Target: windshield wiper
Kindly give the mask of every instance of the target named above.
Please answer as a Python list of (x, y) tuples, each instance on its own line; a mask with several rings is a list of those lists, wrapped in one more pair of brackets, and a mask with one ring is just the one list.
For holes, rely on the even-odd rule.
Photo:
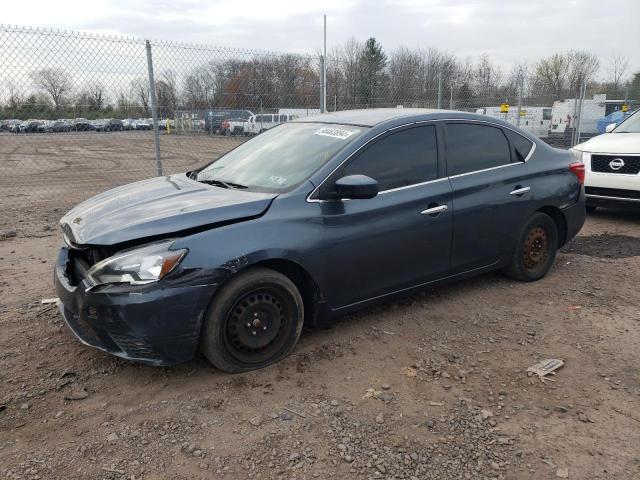
[(232, 182), (224, 181), (216, 179), (204, 179), (202, 180), (198, 180), (202, 183), (221, 187), (229, 189), (230, 188), (241, 189), (245, 189), (249, 187), (247, 186)]

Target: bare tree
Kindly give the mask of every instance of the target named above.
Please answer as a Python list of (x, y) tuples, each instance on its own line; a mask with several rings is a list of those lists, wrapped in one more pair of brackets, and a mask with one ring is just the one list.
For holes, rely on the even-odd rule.
[(551, 94), (559, 96), (563, 93), (566, 88), (567, 67), (567, 59), (563, 54), (557, 53), (546, 58), (540, 59), (536, 64), (534, 68), (534, 83), (537, 90), (543, 94)]
[(156, 92), (159, 112), (161, 116), (173, 116), (177, 108), (178, 101), (177, 82), (177, 78), (176, 73), (172, 70), (166, 70), (161, 74), (160, 79), (156, 81)]
[(31, 75), (32, 80), (36, 86), (40, 88), (49, 95), (53, 103), (54, 108), (58, 111), (66, 96), (71, 90), (73, 85), (71, 77), (66, 71), (58, 68), (45, 68), (34, 72)]
[(529, 86), (530, 75), (529, 68), (525, 61), (513, 66), (510, 72), (505, 86), (506, 94), (510, 97), (516, 98), (519, 94), (521, 90), (524, 97)]
[(596, 55), (583, 51), (574, 51), (572, 50), (566, 53), (568, 69), (567, 84), (569, 94), (575, 93), (577, 97), (582, 85), (590, 82), (598, 71), (600, 67), (600, 61)]
[(578, 95), (581, 85), (592, 81), (600, 66), (600, 62), (597, 56), (588, 52), (571, 50), (565, 53), (557, 53), (549, 57), (541, 59), (535, 66), (534, 80), (534, 84), (539, 93), (546, 94), (551, 94), (556, 96), (567, 95)]
[(629, 62), (628, 58), (621, 55), (616, 55), (615, 52), (609, 60), (608, 64), (609, 72), (612, 84), (613, 84), (614, 90), (618, 90), (621, 84), (621, 81), (627, 71), (629, 66)]
[(102, 110), (105, 105), (105, 88), (103, 84), (99, 82), (94, 82), (87, 87), (86, 91), (88, 95), (88, 101), (89, 107), (93, 110)]
[(12, 80), (8, 80), (6, 83), (7, 99), (7, 105), (9, 109), (15, 110), (20, 109), (25, 102), (25, 95), (21, 88)]
[(100, 82), (94, 82), (81, 90), (77, 96), (75, 102), (76, 108), (80, 111), (101, 111), (105, 106), (106, 101), (105, 98), (105, 88)]
[(131, 89), (132, 97), (143, 110), (145, 115), (150, 115), (150, 96), (148, 84), (146, 79), (136, 79), (131, 82)]
[(474, 72), (475, 74), (475, 80), (474, 84), (477, 95), (488, 99), (492, 99), (492, 93), (495, 96), (496, 91), (502, 80), (502, 73), (499, 67), (494, 65), (487, 54), (482, 54), (475, 66)]

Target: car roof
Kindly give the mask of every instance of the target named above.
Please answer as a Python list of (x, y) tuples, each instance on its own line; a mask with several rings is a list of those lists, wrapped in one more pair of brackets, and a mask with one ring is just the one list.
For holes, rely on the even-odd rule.
[(416, 108), (377, 108), (373, 109), (348, 110), (332, 112), (297, 119), (293, 122), (302, 123), (309, 122), (328, 123), (372, 127), (376, 125), (400, 118), (421, 117), (429, 119), (448, 118), (481, 118), (478, 115), (460, 111), (438, 109)]

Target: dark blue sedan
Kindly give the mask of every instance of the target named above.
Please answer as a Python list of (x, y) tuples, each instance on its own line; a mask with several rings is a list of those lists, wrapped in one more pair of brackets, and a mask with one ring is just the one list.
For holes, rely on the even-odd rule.
[(557, 249), (577, 234), (585, 219), (583, 163), (574, 163), (571, 156), (500, 120), (461, 112), (405, 109), (381, 109), (331, 113), (280, 125), (243, 144), (199, 170), (142, 181), (110, 190), (75, 207), (61, 220), (66, 246), (61, 249), (55, 270), (55, 282), (65, 322), (82, 342), (121, 357), (156, 365), (172, 364), (189, 360), (200, 350), (216, 367), (231, 373), (264, 367), (283, 358), (294, 348), (304, 324), (317, 327), (344, 313), (422, 288), (498, 269), (517, 280), (534, 281), (546, 276), (553, 264)]

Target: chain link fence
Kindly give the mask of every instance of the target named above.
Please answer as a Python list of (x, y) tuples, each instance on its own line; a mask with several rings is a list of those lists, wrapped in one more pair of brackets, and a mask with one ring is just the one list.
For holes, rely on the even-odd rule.
[[(318, 55), (284, 54), (69, 32), (0, 25), (0, 201), (3, 213), (0, 228), (35, 235), (54, 226), (60, 216), (72, 205), (108, 188), (160, 174), (168, 174), (192, 169), (220, 156), (248, 138), (281, 123), (321, 112), (323, 58)], [(401, 49), (389, 59), (364, 58), (348, 46), (330, 54), (326, 60), (326, 104), (328, 110), (386, 107), (419, 107), (453, 109), (477, 112), (512, 122), (557, 146), (567, 147), (597, 132), (597, 120), (612, 111), (615, 103), (607, 103), (612, 96), (619, 100), (627, 97), (624, 91), (605, 94), (581, 84), (566, 95), (540, 95), (516, 77), (499, 83), (490, 67), (464, 72), (458, 64), (431, 51), (417, 53)]]

